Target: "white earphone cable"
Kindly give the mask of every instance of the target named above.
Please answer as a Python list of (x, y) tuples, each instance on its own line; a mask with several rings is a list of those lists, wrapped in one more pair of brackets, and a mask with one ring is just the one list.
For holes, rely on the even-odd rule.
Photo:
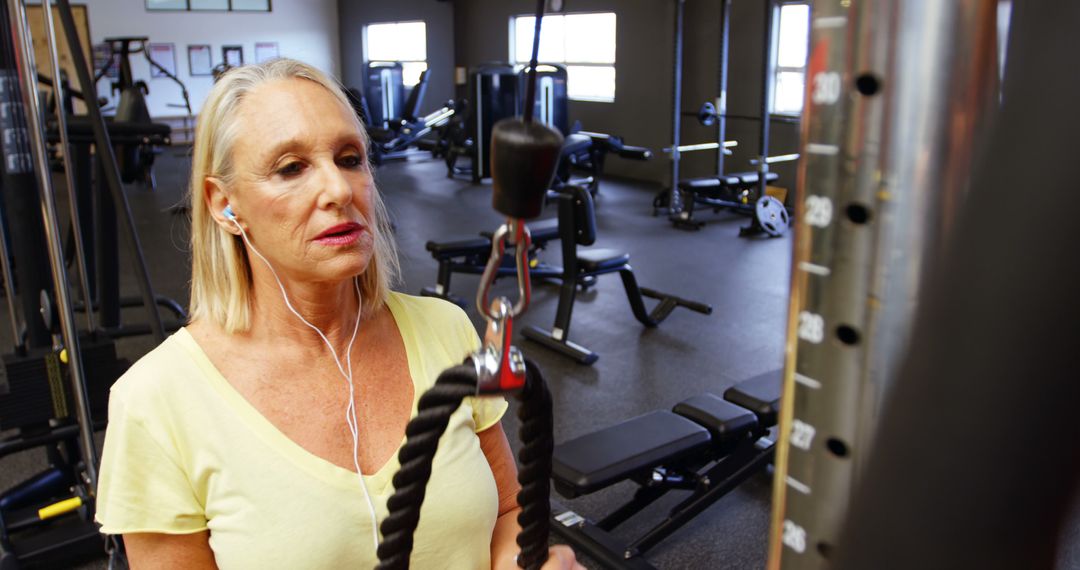
[(251, 242), (243, 228), (234, 216), (225, 216), (238, 228), (245, 243), (269, 268), (282, 294), (286, 307), (307, 326), (317, 333), (329, 349), (342, 376), (346, 382), (349, 390), (349, 400), (345, 412), (345, 420), (353, 439), (353, 461), (371, 516), (374, 546), (377, 551), (379, 541), (377, 515), (358, 460), (358, 448), (359, 430), (355, 402), (355, 392), (351, 359), (352, 348), (357, 335), (363, 307), (362, 298), (357, 278), (352, 279), (357, 296), (358, 310), (353, 331), (346, 352), (346, 365), (344, 366), (332, 344), (321, 330), (306, 319), (294, 308), (279, 277), (271, 264)]

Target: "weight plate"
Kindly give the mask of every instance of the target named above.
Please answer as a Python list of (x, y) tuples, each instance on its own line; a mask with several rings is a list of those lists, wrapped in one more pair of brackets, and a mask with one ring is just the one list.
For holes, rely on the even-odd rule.
[(755, 213), (758, 223), (764, 232), (773, 237), (781, 236), (789, 226), (789, 215), (782, 202), (775, 198), (770, 196), (766, 196), (759, 199), (756, 203)]

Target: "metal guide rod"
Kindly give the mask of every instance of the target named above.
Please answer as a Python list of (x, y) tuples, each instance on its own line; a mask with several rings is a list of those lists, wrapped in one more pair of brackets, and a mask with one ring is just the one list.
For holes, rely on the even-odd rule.
[(775, 0), (764, 0), (764, 26), (765, 36), (762, 45), (762, 63), (763, 67), (761, 92), (760, 123), (761, 128), (759, 140), (758, 166), (759, 178), (759, 197), (765, 197), (768, 183), (767, 176), (769, 170), (767, 158), (769, 154), (770, 136), (770, 116), (773, 94), (775, 62), (773, 56), (773, 47), (778, 38), (778, 25), (777, 8)]
[(2, 271), (4, 289), (13, 331), (13, 343), (20, 351), (24, 345), (21, 338), (18, 313), (15, 301), (15, 289), (10, 257), (9, 258), (10, 248), (7, 240), (8, 230), (4, 216), (0, 216), (0, 267)]
[[(96, 105), (87, 103), (87, 108), (95, 141), (95, 151), (99, 159), (99, 173), (103, 174), (114, 203), (117, 218), (122, 220), (125, 238), (131, 254), (136, 279), (153, 334), (159, 342), (165, 340), (165, 332), (157, 306), (156, 301), (145, 260), (128, 201), (124, 193), (114, 153), (100, 108)], [(82, 50), (70, 5), (69, 0), (57, 0), (57, 4), (74, 65), (81, 89), (85, 93), (96, 93), (96, 87), (86, 63), (85, 55)]]
[(720, 149), (722, 154), (724, 149), (733, 148), (739, 146), (737, 141), (731, 141), (724, 141), (722, 144), (715, 142), (700, 143), (687, 145), (681, 145), (677, 147), (678, 153), (673, 152), (672, 147), (663, 147), (662, 152), (672, 155), (672, 160), (676, 160), (676, 154), (706, 150)]
[[(56, 50), (49, 49), (49, 60), (54, 79), (52, 87), (54, 92), (57, 125), (60, 141), (60, 154), (63, 160), (65, 180), (69, 196), (69, 208), (75, 252), (75, 258), (84, 305), (88, 331), (95, 330), (93, 303), (90, 291), (85, 252), (81, 227), (77, 196), (79, 190), (75, 184), (73, 173), (73, 160), (68, 136), (65, 106), (63, 104), (64, 98), (63, 83), (60, 79), (61, 71)], [(51, 0), (42, 0), (45, 38), (48, 46), (57, 46), (53, 20)], [(92, 100), (86, 104), (95, 104)]]
[(680, 172), (680, 161), (679, 148), (681, 136), (681, 116), (682, 112), (681, 103), (682, 90), (683, 30), (683, 21), (685, 0), (674, 0), (675, 13), (673, 71), (672, 130), (671, 176), (669, 202), (669, 211), (673, 216), (682, 213), (682, 197), (679, 190)]
[[(726, 135), (727, 91), (729, 46), (731, 0), (720, 0), (718, 72), (717, 98), (715, 102), (716, 116), (716, 141), (723, 141)], [(718, 177), (724, 175), (725, 151), (719, 148), (716, 157), (716, 173)]]
[(995, 62), (995, 0), (914, 3), (897, 0), (823, 0), (814, 4), (801, 154), (796, 191), (796, 229), (788, 322), (784, 385), (776, 466), (768, 568), (827, 568), (861, 465), (869, 453), (880, 405), (896, 375), (906, 345), (923, 273), (936, 259), (970, 179), (972, 149), (993, 113), (996, 73), (983, 68)]
[[(46, 237), (56, 298), (56, 310), (60, 321), (61, 333), (68, 357), (68, 366), (77, 419), (80, 427), (79, 436), (85, 471), (91, 489), (96, 488), (98, 456), (95, 443), (77, 330), (69, 292), (54, 193), (50, 173), (42, 114), (36, 88), (36, 68), (34, 63), (32, 43), (27, 22), (26, 7), (22, 0), (8, 0), (8, 6), (12, 19), (12, 36), (15, 40), (17, 63), (19, 73), (36, 176), (38, 183)], [(49, 44), (50, 51), (55, 58), (55, 44)], [(52, 13), (46, 8), (46, 20)]]

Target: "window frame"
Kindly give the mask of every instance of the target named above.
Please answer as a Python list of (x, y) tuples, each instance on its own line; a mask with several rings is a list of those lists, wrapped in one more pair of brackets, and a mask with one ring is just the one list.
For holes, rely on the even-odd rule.
[(809, 58), (809, 45), (807, 49), (807, 57), (802, 66), (797, 67), (791, 66), (781, 66), (779, 49), (780, 43), (781, 15), (785, 6), (796, 6), (800, 5), (807, 6), (808, 11), (807, 20), (807, 38), (809, 43), (813, 8), (811, 0), (779, 0), (776, 5), (776, 11), (773, 30), (770, 31), (772, 46), (772, 58), (769, 71), (772, 75), (772, 86), (769, 104), (769, 115), (779, 120), (800, 120), (805, 110), (805, 100), (798, 112), (776, 112), (777, 87), (781, 73), (799, 73), (803, 76), (804, 94), (807, 81), (807, 77)]
[[(535, 14), (525, 14), (511, 15), (508, 24), (508, 29), (510, 63), (518, 70), (528, 65), (529, 61), (517, 61), (517, 50), (516, 23), (519, 18), (534, 18)], [(611, 63), (582, 62), (563, 60), (559, 61), (543, 60), (542, 63), (555, 63), (560, 64), (568, 68), (576, 67), (610, 68), (615, 71), (615, 77), (618, 78), (617, 65), (618, 59), (616, 46), (615, 55)], [(566, 18), (571, 16), (605, 14), (610, 14), (614, 16), (616, 23), (616, 38), (618, 29), (618, 14), (613, 10), (586, 11), (544, 15), (545, 20), (554, 17)], [(568, 99), (572, 101), (579, 101), (599, 103), (614, 103), (617, 96), (617, 78), (616, 87), (610, 98), (604, 97), (593, 97), (571, 96), (569, 92), (569, 77), (568, 79)]]
[[(427, 58), (428, 53), (427, 46), (427, 25), (426, 20), (420, 19), (411, 19), (409, 20), (370, 22), (363, 26), (362, 37), (362, 41), (363, 59), (365, 66), (373, 62), (399, 63), (403, 65), (409, 63), (423, 63), (425, 71), (430, 69)], [(369, 40), (369, 27), (374, 26), (408, 24), (411, 23), (423, 23), (425, 40), (424, 47), (424, 53), (425, 59), (421, 60), (403, 59), (374, 59), (370, 57)], [(405, 82), (403, 74), (403, 86), (410, 89), (417, 84)]]

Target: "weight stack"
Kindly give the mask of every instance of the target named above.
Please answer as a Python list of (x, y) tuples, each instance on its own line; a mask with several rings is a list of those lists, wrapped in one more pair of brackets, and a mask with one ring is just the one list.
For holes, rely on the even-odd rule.
[[(74, 417), (74, 402), (68, 377), (69, 372), (55, 351), (38, 349), (26, 355), (7, 354), (2, 356), (3, 364), (0, 377), (0, 430), (16, 429), (43, 425), (54, 419)], [(80, 342), (91, 410), (95, 422), (107, 421), (108, 392), (113, 383), (131, 364), (126, 360), (117, 358), (114, 342), (110, 339), (82, 338)]]

